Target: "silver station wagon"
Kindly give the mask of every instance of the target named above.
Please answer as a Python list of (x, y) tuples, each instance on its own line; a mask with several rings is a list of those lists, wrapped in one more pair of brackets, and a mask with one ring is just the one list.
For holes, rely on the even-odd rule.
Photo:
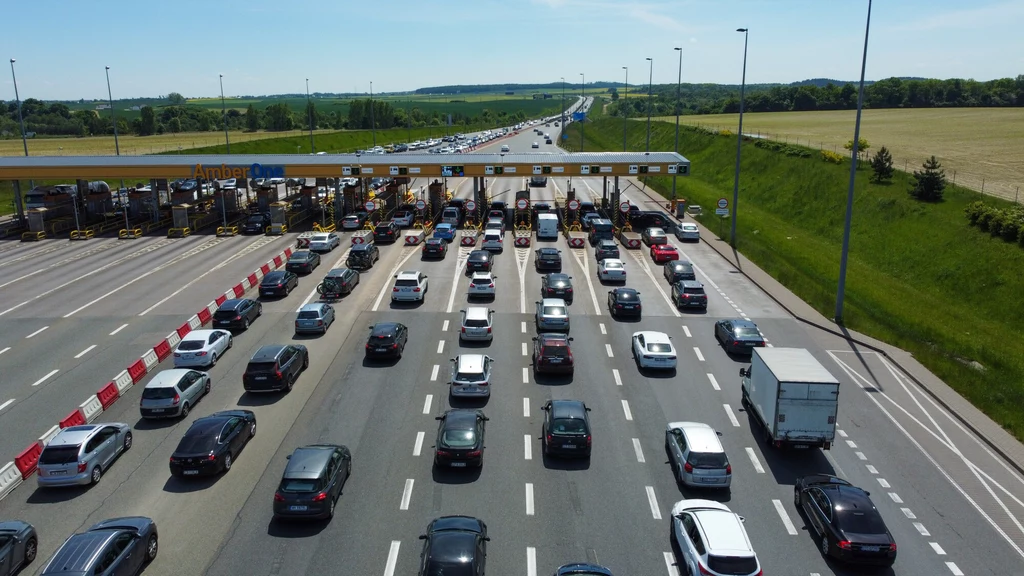
[(44, 448), (39, 458), (37, 481), (39, 487), (75, 486), (98, 483), (103, 473), (119, 455), (131, 448), (133, 441), (131, 427), (125, 423), (104, 423), (102, 424), (72, 426), (61, 430)]

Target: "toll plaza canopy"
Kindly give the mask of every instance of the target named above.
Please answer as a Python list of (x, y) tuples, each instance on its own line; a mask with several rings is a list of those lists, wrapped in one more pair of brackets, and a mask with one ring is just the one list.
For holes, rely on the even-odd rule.
[(608, 152), (604, 153), (482, 153), (441, 155), (419, 154), (362, 155), (358, 154), (292, 155), (162, 155), (136, 156), (56, 156), (0, 157), (0, 180), (118, 178), (133, 179), (156, 178), (203, 178), (207, 180), (295, 177), (367, 177), (390, 176), (427, 177), (519, 177), (543, 174), (577, 176), (689, 175), (690, 161), (674, 152)]

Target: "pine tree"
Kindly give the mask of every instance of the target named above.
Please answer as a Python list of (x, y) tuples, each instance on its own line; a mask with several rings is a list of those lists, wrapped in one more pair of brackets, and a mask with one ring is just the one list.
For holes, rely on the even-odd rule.
[(886, 147), (882, 146), (871, 159), (870, 164), (874, 172), (871, 180), (878, 183), (891, 181), (894, 174), (894, 170), (893, 166), (892, 157)]
[(946, 178), (940, 164), (933, 155), (928, 160), (923, 163), (924, 171), (914, 171), (913, 175), (914, 183), (909, 191), (910, 195), (919, 200), (934, 202), (942, 201), (943, 195), (943, 191), (946, 185)]

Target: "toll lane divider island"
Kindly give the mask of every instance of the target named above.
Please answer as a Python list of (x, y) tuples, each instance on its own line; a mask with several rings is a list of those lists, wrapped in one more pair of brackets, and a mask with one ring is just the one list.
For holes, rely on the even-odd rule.
[(293, 252), (293, 248), (287, 248), (262, 265), (196, 313), (175, 330), (100, 388), (97, 393), (88, 397), (55, 425), (46, 430), (38, 439), (15, 456), (13, 460), (0, 467), (0, 501), (36, 472), (39, 457), (44, 447), (64, 428), (90, 423), (109, 408), (133, 386), (139, 382), (161, 362), (170, 356), (180, 340), (193, 330), (200, 328), (211, 321), (213, 314), (225, 300), (242, 297), (247, 291), (257, 287), (264, 276), (271, 271), (283, 267)]

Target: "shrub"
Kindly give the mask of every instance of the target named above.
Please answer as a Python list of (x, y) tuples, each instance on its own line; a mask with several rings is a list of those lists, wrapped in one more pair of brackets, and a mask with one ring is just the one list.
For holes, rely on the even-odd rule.
[(977, 224), (980, 229), (987, 232), (990, 228), (990, 223), (997, 213), (996, 209), (988, 206), (985, 206), (983, 211), (978, 215)]
[(1024, 222), (1019, 214), (1012, 212), (1006, 215), (1007, 217), (1003, 224), (1000, 234), (1004, 240), (1011, 242), (1015, 241), (1018, 237), (1021, 229)]
[(977, 226), (979, 218), (987, 206), (981, 201), (975, 201), (968, 205), (964, 210), (966, 216), (972, 226)]
[(995, 237), (1001, 235), (1004, 226), (1008, 219), (1005, 211), (996, 209), (997, 210), (993, 210), (993, 214), (988, 223), (988, 230), (991, 236)]
[(796, 157), (807, 158), (811, 157), (811, 152), (808, 150), (803, 148), (791, 146), (785, 146), (783, 149), (783, 153), (787, 156)]
[(1019, 232), (1017, 240), (1018, 240), (1018, 244), (1022, 247), (1024, 247), (1024, 227), (1023, 225), (1019, 231)]
[(722, 130), (718, 133), (721, 137), (722, 136), (728, 137), (734, 135), (730, 130), (726, 129)]
[(940, 202), (943, 198), (943, 192), (946, 186), (946, 178), (941, 165), (934, 156), (932, 156), (922, 164), (923, 171), (913, 171), (913, 183), (908, 192), (913, 197), (919, 200), (931, 202)]
[(836, 164), (842, 164), (844, 158), (843, 155), (831, 151), (825, 150), (821, 150), (821, 154), (823, 161)]

